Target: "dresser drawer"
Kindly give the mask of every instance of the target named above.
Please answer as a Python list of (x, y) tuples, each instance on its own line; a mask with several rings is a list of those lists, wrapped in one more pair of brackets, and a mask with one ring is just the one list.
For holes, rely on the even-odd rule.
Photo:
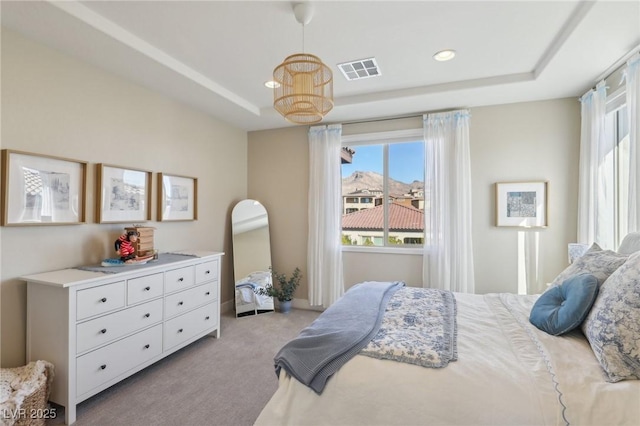
[(76, 330), (77, 341), (76, 346), (77, 354), (110, 342), (135, 331), (161, 321), (163, 317), (163, 303), (162, 298), (120, 311), (93, 319), (77, 325)]
[(167, 296), (165, 299), (165, 307), (164, 312), (165, 318), (169, 318), (179, 314), (183, 313), (203, 304), (209, 303), (217, 298), (217, 282), (210, 282), (210, 283), (191, 288), (187, 290)]
[(130, 305), (145, 301), (163, 295), (164, 274), (159, 273), (138, 278), (127, 280), (127, 304)]
[(217, 303), (212, 303), (199, 308), (165, 322), (164, 329), (163, 349), (166, 350), (186, 341), (203, 331), (217, 326), (218, 311), (218, 307)]
[(76, 296), (77, 308), (76, 308), (78, 320), (91, 317), (100, 314), (108, 312), (125, 306), (125, 282), (121, 281), (114, 283), (78, 291)]
[(198, 284), (206, 282), (212, 280), (217, 279), (218, 275), (218, 260), (211, 261), (202, 263), (195, 266), (195, 283)]
[(111, 380), (133, 368), (161, 354), (162, 350), (162, 324), (153, 327), (77, 358), (77, 397)]
[(182, 268), (172, 270), (165, 272), (165, 293), (169, 293), (187, 288), (195, 284), (194, 277), (194, 269), (193, 265), (188, 267)]

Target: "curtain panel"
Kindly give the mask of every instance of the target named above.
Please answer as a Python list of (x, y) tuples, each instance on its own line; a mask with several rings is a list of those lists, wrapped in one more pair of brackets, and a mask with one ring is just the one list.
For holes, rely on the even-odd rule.
[(606, 94), (605, 81), (600, 81), (594, 90), (591, 90), (581, 97), (581, 126), (579, 174), (578, 213), (577, 227), (578, 225), (577, 242), (581, 244), (589, 244), (598, 240), (599, 212), (606, 207), (599, 202), (599, 190), (603, 187), (604, 177), (601, 172), (600, 165), (608, 151), (606, 146), (607, 142), (605, 136)]
[(308, 297), (310, 305), (327, 308), (337, 300), (344, 292), (343, 268), (341, 246), (342, 193), (341, 188), (341, 141), (342, 125), (312, 126), (309, 132), (309, 144), (310, 166), (308, 204), (308, 256), (307, 261)]
[(423, 286), (459, 292), (474, 293), (474, 270), (472, 236), (472, 218), (469, 131), (469, 113), (466, 109), (443, 113), (423, 115), (425, 147), (425, 176), (428, 183), (425, 187), (425, 209), (429, 210), (425, 217), (425, 238), (423, 262)]
[(636, 53), (627, 61), (626, 77), (626, 101), (628, 116), (630, 145), (629, 146), (630, 155), (629, 170), (629, 190), (628, 199), (629, 203), (628, 220), (628, 232), (640, 232), (640, 143), (639, 139), (640, 135), (640, 111), (639, 107), (640, 89), (640, 53)]

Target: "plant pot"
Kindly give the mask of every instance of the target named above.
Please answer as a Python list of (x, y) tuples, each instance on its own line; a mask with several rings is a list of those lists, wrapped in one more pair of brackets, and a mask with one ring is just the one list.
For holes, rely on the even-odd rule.
[(279, 310), (280, 312), (285, 314), (290, 312), (292, 304), (292, 301), (290, 300), (286, 301), (279, 301)]

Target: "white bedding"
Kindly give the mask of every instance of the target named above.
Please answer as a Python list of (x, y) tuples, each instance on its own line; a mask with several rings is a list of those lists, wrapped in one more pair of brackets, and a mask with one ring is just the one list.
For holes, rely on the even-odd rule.
[(263, 288), (272, 282), (271, 271), (255, 271), (235, 282), (235, 299), (237, 308), (241, 312), (249, 310), (274, 310), (274, 305), (273, 298), (269, 296), (256, 294), (254, 290), (261, 287)]
[(557, 338), (537, 329), (528, 322), (529, 310), (538, 296), (520, 296), (509, 294), (476, 295), (455, 293), (458, 310), (458, 360), (441, 369), (436, 369), (357, 355), (330, 378), (323, 393), (319, 395), (282, 371), (277, 390), (256, 421), (256, 425), (548, 425), (640, 425), (640, 379), (608, 384), (585, 337), (578, 330)]

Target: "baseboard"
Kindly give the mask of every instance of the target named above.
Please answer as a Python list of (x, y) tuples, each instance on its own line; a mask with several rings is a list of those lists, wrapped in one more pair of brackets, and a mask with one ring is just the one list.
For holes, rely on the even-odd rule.
[(309, 303), (308, 299), (300, 299), (294, 298), (292, 301), (292, 306), (293, 308), (306, 310), (321, 311), (320, 312), (325, 310), (326, 309), (321, 306), (311, 306)]
[(221, 314), (225, 314), (226, 313), (235, 311), (235, 307), (234, 300), (230, 300), (225, 302), (221, 303), (220, 310)]
[[(302, 299), (294, 298), (292, 301), (292, 307), (296, 309), (308, 310), (317, 311), (321, 312), (325, 310), (322, 306), (311, 306), (308, 301), (308, 299)], [(221, 314), (223, 314), (235, 311), (235, 307), (234, 300), (228, 300), (230, 301), (223, 302), (220, 307)], [(276, 309), (278, 302), (276, 299)]]

